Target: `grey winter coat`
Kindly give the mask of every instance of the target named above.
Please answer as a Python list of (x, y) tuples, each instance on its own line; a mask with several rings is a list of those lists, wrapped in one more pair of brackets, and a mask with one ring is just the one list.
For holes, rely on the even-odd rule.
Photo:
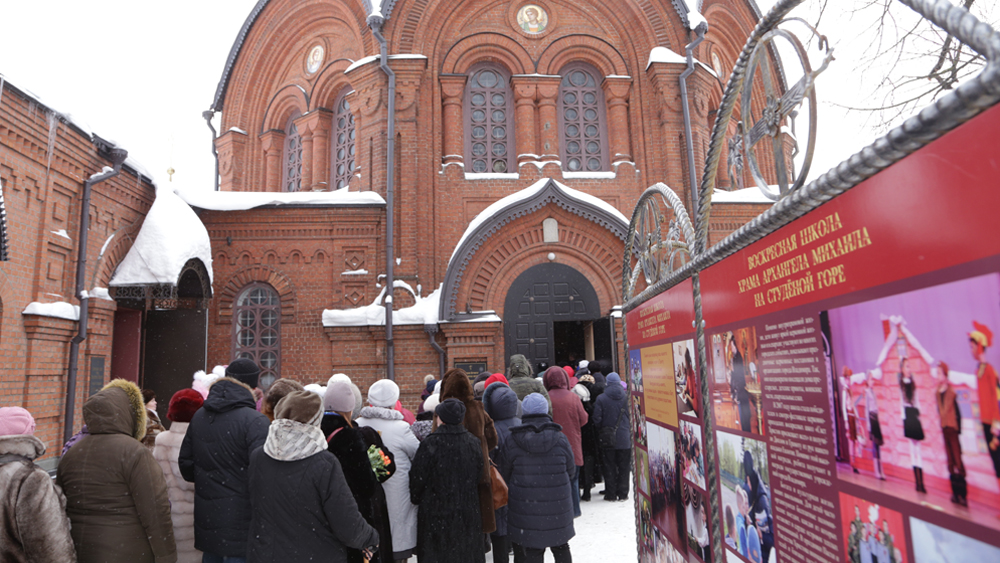
[(37, 438), (30, 435), (0, 436), (0, 561), (7, 563), (72, 563), (77, 560), (70, 531), (70, 523), (65, 513), (66, 501), (60, 489), (54, 484), (45, 471), (34, 464), (33, 460), (44, 454), (46, 446)]
[(523, 400), (528, 394), (535, 393), (539, 393), (543, 395), (549, 404), (549, 409), (548, 414), (552, 416), (552, 406), (550, 397), (541, 379), (535, 378), (532, 369), (525, 356), (518, 354), (510, 357), (510, 365), (508, 369), (508, 377), (509, 387), (514, 391), (517, 396), (518, 400)]
[(178, 466), (184, 480), (195, 483), (195, 547), (199, 550), (221, 556), (245, 557), (251, 514), (248, 470), (251, 452), (263, 445), (267, 437), (269, 422), (266, 416), (258, 412), (252, 392), (245, 384), (230, 378), (223, 378), (213, 383), (202, 408), (197, 411), (190, 422), (178, 456)]
[[(516, 395), (507, 385), (498, 382), (491, 385), (486, 389), (483, 398), (483, 404), (488, 415), (493, 419), (498, 439), (498, 446), (490, 452), (490, 458), (495, 463), (500, 451), (510, 436), (511, 429), (522, 424), (521, 419), (516, 416), (519, 405)], [(496, 520), (496, 536), (507, 536), (507, 521), (508, 507), (504, 506), (495, 510)]]
[(631, 448), (630, 427), (630, 417), (627, 392), (618, 383), (609, 384), (604, 392), (597, 399), (594, 408), (593, 420), (598, 433), (602, 427), (614, 427), (618, 420), (621, 409), (625, 409), (616, 433), (614, 449), (627, 449)]
[(560, 426), (552, 422), (548, 415), (524, 415), (521, 426), (513, 428), (499, 455), (499, 469), (509, 488), (508, 537), (512, 542), (525, 547), (542, 548), (557, 546), (567, 543), (575, 534), (573, 523), (572, 480), (576, 467), (573, 452)]

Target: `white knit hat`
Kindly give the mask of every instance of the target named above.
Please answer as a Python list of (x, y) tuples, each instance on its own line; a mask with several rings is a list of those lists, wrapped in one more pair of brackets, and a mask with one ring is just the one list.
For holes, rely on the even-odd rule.
[(387, 379), (382, 379), (372, 384), (369, 389), (368, 394), (368, 402), (375, 407), (393, 408), (398, 400), (400, 392), (396, 383)]

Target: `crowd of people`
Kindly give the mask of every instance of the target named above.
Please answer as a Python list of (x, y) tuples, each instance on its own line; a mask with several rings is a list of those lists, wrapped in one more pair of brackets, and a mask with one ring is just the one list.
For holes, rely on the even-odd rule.
[(416, 557), (418, 562), (484, 563), (490, 551), (495, 562), (540, 563), (547, 548), (559, 563), (572, 561), (568, 541), (576, 534), (572, 523), (595, 482), (605, 481), (605, 501), (628, 500), (631, 443), (628, 396), (620, 377), (597, 362), (534, 371), (525, 356), (514, 355), (506, 372), (473, 376), (454, 368), (438, 380), (429, 374), (417, 415), (402, 406), (398, 384), (385, 378), (370, 385), (366, 398), (347, 375), (335, 374), (324, 387), (279, 378), (265, 391), (258, 389), (259, 367), (247, 358), (233, 361), (211, 384), (178, 390), (169, 400), (166, 429), (157, 415), (156, 395), (124, 380), (113, 380), (83, 404), (83, 427), (64, 447), (54, 480), (34, 463), (47, 448), (34, 434), (34, 418), (22, 407), (0, 407), (0, 560), (21, 563), (78, 562), (219, 563), (316, 561), (390, 563)]

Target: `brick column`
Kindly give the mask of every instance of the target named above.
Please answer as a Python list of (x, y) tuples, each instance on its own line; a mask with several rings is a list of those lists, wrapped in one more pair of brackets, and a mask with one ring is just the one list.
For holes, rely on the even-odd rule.
[(301, 116), (295, 120), (295, 124), (300, 136), (300, 141), (302, 145), (302, 154), (301, 161), (302, 165), (301, 186), (301, 191), (306, 191), (310, 189), (313, 182), (313, 162), (311, 157), (313, 146), (313, 132), (310, 128), (311, 122), (311, 113)]
[(248, 143), (248, 135), (241, 130), (231, 129), (216, 139), (215, 143), (218, 154), (219, 163), (220, 191), (242, 191), (246, 189), (246, 177), (245, 170), (247, 169), (246, 154)]
[(628, 101), (631, 88), (631, 78), (621, 77), (606, 77), (602, 86), (604, 91), (607, 108), (607, 117), (611, 162), (620, 161), (632, 161), (630, 146), (630, 141), (628, 115)]
[(260, 137), (265, 155), (265, 162), (264, 183), (261, 191), (281, 191), (282, 174), (281, 165), (281, 161), (284, 147), (285, 133), (279, 130), (271, 130), (266, 132)]
[(537, 80), (537, 85), (539, 113), (540, 145), (541, 160), (559, 160), (560, 149), (557, 104), (561, 77), (544, 77)]
[(443, 116), (444, 149), (443, 164), (464, 163), (464, 134), (463, 111), (463, 97), (467, 75), (440, 75), (440, 81), (442, 88)]
[(535, 101), (538, 89), (533, 77), (516, 76), (511, 79), (515, 102), (515, 112), (517, 143), (517, 160), (519, 166), (525, 162), (538, 160), (535, 156), (528, 156), (527, 153), (537, 155), (541, 154), (537, 146), (536, 131), (537, 123)]
[[(330, 111), (323, 109), (317, 109), (297, 120), (296, 124), (302, 136), (303, 142), (303, 190), (330, 190), (329, 182), (330, 170), (330, 133), (333, 115)], [(306, 173), (307, 169), (310, 174), (310, 178), (307, 182)]]

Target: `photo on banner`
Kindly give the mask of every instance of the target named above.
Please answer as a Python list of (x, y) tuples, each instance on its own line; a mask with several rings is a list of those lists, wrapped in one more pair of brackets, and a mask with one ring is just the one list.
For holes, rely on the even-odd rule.
[(695, 366), (696, 349), (693, 339), (673, 343), (673, 348), (675, 383), (678, 400), (678, 413), (682, 416), (698, 419), (700, 410), (700, 389)]
[(649, 482), (649, 470), (648, 455), (646, 451), (636, 448), (635, 451), (635, 477), (637, 481), (638, 490), (645, 495), (649, 495), (650, 491)]
[(679, 432), (679, 444), (682, 465), (681, 472), (683, 477), (705, 491), (705, 471), (702, 438), (702, 430), (700, 425), (686, 420), (681, 420)]
[(638, 395), (633, 395), (631, 400), (632, 410), (631, 422), (632, 428), (632, 435), (636, 443), (643, 447), (647, 445), (645, 417), (642, 412), (642, 397)]
[(913, 543), (914, 563), (994, 562), (1000, 561), (1000, 548), (930, 523), (911, 516), (909, 520)]
[(711, 550), (709, 530), (709, 511), (707, 495), (686, 481), (682, 486), (687, 536), (688, 553), (693, 555), (702, 562), (711, 562)]
[(654, 530), (652, 522), (652, 510), (650, 500), (640, 496), (639, 499), (640, 522), (639, 539), (640, 546), (643, 551), (647, 551), (651, 554), (655, 553), (655, 549)]
[(828, 310), (839, 402), (838, 434), (845, 443), (837, 473), (841, 479), (916, 503), (929, 502), (953, 514), (968, 518), (971, 512), (989, 517), (975, 520), (1000, 530), (1000, 394), (995, 367), (1000, 364), (1000, 354), (993, 341), (993, 330), (1000, 329), (1000, 274), (995, 273), (941, 284)]
[(752, 326), (712, 335), (711, 340), (711, 357), (713, 380), (712, 384), (715, 421), (718, 426), (759, 435), (764, 435), (762, 396), (762, 388), (759, 370), (758, 347), (756, 329)]
[(737, 553), (752, 563), (774, 563), (778, 560), (774, 541), (773, 498), (771, 492), (770, 471), (765, 443), (760, 440), (742, 437), (731, 433), (719, 431), (716, 436), (720, 469), (722, 521), (727, 548)]
[(872, 502), (841, 492), (840, 496), (842, 543), (845, 548), (844, 563), (853, 563), (857, 561), (896, 561), (901, 562), (908, 561), (903, 516), (898, 512)]
[(674, 431), (647, 421), (648, 451), (650, 482), (651, 518), (655, 527), (668, 536), (675, 545), (683, 545), (681, 532), (683, 503), (681, 498), (680, 481), (677, 465), (676, 444), (676, 436)]
[(631, 388), (635, 391), (642, 392), (644, 391), (643, 384), (642, 363), (641, 356), (641, 350), (636, 349), (629, 352), (629, 369), (628, 374), (633, 387)]

